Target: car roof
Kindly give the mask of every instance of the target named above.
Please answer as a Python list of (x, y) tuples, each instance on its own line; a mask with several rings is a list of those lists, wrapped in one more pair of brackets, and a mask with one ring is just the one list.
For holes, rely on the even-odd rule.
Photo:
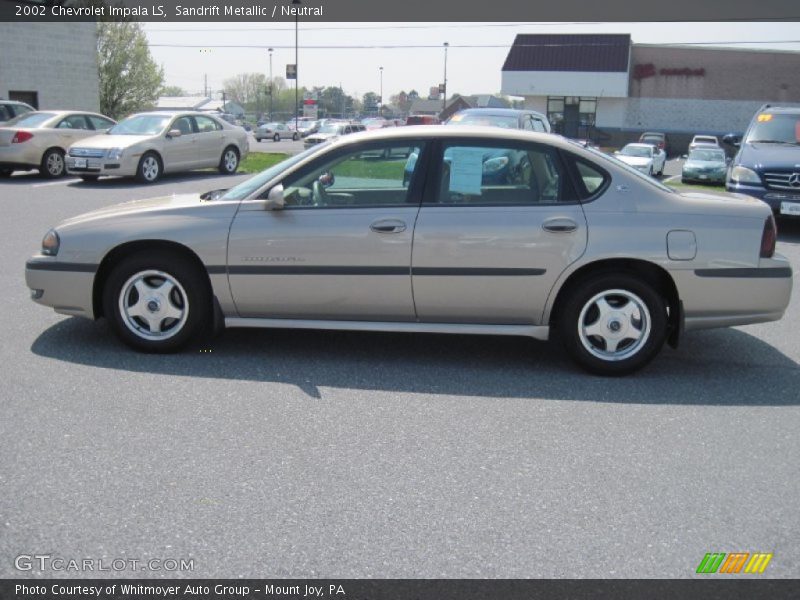
[(625, 147), (629, 147), (630, 146), (635, 147), (652, 149), (653, 147), (651, 144), (634, 142), (636, 143), (629, 143), (625, 145)]
[(223, 120), (220, 115), (208, 112), (188, 110), (154, 110), (152, 111), (144, 111), (131, 114), (129, 117), (138, 116), (206, 116), (217, 117)]
[(640, 137), (651, 136), (667, 137), (665, 133), (657, 132), (643, 132)]
[(496, 108), (469, 108), (458, 111), (457, 114), (468, 115), (481, 115), (504, 116), (516, 116), (516, 117), (527, 114), (533, 114), (539, 116), (544, 116), (543, 113), (534, 110), (524, 109)]
[(771, 106), (767, 105), (760, 108), (757, 112), (757, 114), (766, 113), (766, 112), (778, 114), (800, 114), (800, 107), (782, 106)]
[(411, 139), (452, 139), (456, 138), (518, 141), (541, 142), (560, 147), (566, 150), (577, 151), (582, 149), (581, 145), (557, 134), (537, 132), (518, 129), (509, 129), (487, 126), (464, 125), (457, 127), (444, 127), (440, 125), (419, 125), (411, 127), (400, 127), (384, 128), (352, 134), (338, 139), (335, 143), (337, 147), (367, 140), (373, 140), (378, 141), (388, 139), (406, 140)]

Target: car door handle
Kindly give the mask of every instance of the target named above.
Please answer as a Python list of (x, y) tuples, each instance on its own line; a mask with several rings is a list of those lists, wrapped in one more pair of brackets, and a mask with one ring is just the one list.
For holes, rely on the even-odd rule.
[(405, 231), (407, 226), (405, 222), (397, 219), (385, 219), (373, 222), (370, 226), (370, 230), (380, 233), (397, 233)]
[(578, 227), (577, 223), (571, 219), (565, 218), (554, 218), (543, 221), (542, 228), (547, 231), (557, 233), (566, 233), (575, 231)]

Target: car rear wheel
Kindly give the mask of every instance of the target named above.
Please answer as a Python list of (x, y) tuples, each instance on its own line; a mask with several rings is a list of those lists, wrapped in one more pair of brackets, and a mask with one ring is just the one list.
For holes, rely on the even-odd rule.
[(47, 178), (57, 178), (62, 177), (66, 174), (64, 152), (57, 148), (50, 148), (43, 155), (40, 167), (40, 171), (41, 175)]
[(566, 350), (573, 359), (584, 369), (595, 374), (611, 376), (628, 374), (642, 368), (652, 360), (660, 350), (665, 340), (667, 331), (667, 311), (664, 299), (654, 286), (638, 277), (606, 273), (591, 277), (574, 289), (566, 301), (560, 314), (559, 332)]
[(237, 149), (230, 145), (223, 153), (219, 165), (219, 171), (223, 174), (233, 174), (237, 171), (239, 164), (239, 155)]
[(278, 142), (282, 139), (281, 138), (279, 133), (275, 133), (275, 134), (273, 137), (274, 142)]
[(111, 272), (104, 289), (103, 299), (105, 314), (119, 338), (129, 346), (144, 352), (172, 352), (180, 349), (204, 333), (206, 325), (211, 321), (210, 292), (199, 268), (186, 258), (146, 252), (134, 255), (122, 262)]
[(154, 183), (162, 176), (162, 164), (158, 155), (152, 152), (148, 152), (140, 159), (136, 176), (139, 181), (146, 183)]
[(293, 142), (294, 141), (297, 141), (299, 138), (299, 134), (296, 132), (295, 132), (292, 137)]

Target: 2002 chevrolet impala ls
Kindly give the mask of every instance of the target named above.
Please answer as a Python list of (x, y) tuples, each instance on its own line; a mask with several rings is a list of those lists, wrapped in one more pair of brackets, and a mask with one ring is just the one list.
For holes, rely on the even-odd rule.
[(675, 346), (682, 331), (772, 321), (782, 317), (791, 297), (792, 272), (787, 259), (775, 253), (776, 229), (770, 207), (752, 198), (678, 194), (616, 160), (555, 135), (475, 127), (447, 128), (425, 126), (356, 134), (313, 148), (286, 160), (227, 191), (135, 201), (66, 220), (45, 235), (40, 252), (26, 263), (26, 279), (34, 300), (64, 314), (108, 318), (122, 341), (141, 351), (173, 352), (222, 326), (519, 335), (545, 340), (554, 330), (574, 360), (590, 372), (615, 375), (632, 372), (650, 362), (666, 341)]

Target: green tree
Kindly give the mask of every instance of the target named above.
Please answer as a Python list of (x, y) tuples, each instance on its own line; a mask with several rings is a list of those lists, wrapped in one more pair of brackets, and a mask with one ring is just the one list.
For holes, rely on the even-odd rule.
[(159, 92), (159, 96), (176, 97), (186, 96), (187, 94), (185, 90), (179, 86), (173, 85), (162, 87)]
[(149, 108), (153, 106), (164, 83), (163, 69), (156, 64), (150, 53), (146, 37), (140, 24), (136, 22), (99, 22), (98, 27), (97, 52), (101, 112), (117, 119), (134, 112)]

